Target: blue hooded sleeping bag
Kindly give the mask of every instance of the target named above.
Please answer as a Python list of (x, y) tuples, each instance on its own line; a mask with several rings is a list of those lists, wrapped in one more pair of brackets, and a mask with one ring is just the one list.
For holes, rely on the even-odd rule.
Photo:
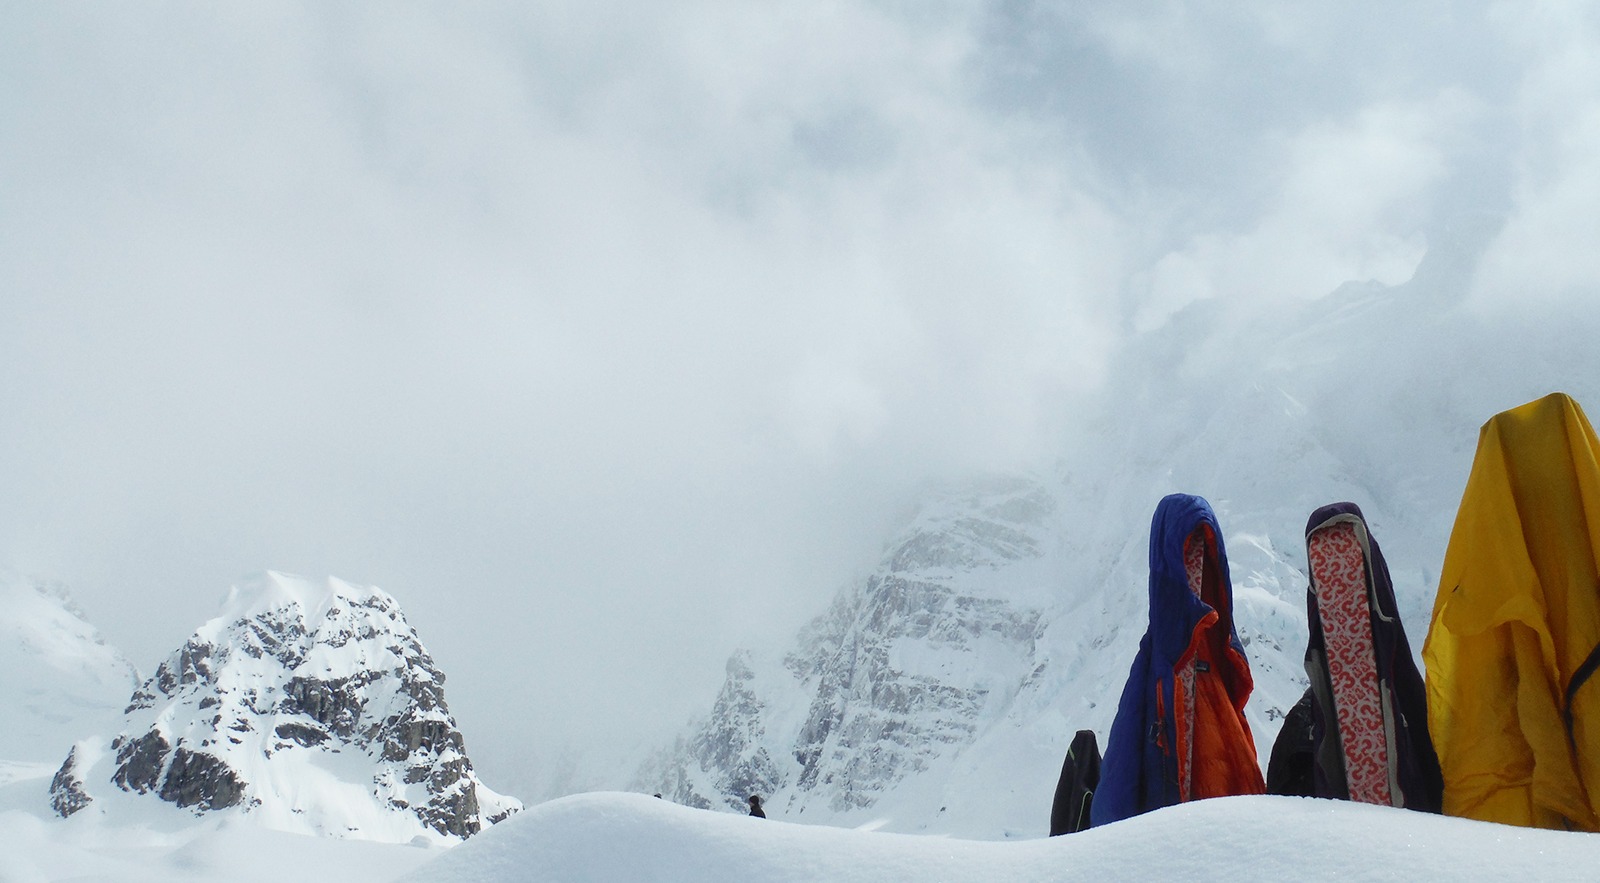
[(1222, 535), (1211, 507), (1202, 497), (1178, 494), (1165, 496), (1154, 513), (1150, 537), (1149, 623), (1130, 671), (1108, 739), (1091, 814), (1095, 826), (1181, 802), (1209, 797), (1264, 792), (1264, 784), (1249, 727), (1242, 713), (1254, 683), (1234, 625), (1231, 583)]

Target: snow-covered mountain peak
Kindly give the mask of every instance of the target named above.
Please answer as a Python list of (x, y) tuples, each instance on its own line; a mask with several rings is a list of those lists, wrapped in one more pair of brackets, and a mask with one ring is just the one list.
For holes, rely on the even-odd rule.
[(1050, 533), (1041, 529), (1055, 510), (1055, 500), (1043, 487), (1023, 477), (992, 478), (955, 492), (942, 493), (925, 502), (909, 525), (889, 545), (882, 565), (888, 572), (905, 574), (916, 573), (927, 579), (944, 579), (975, 569), (993, 570), (1042, 555)]
[(126, 709), (122, 733), (108, 746), (79, 743), (58, 776), (52, 800), (63, 815), (93, 804), (99, 782), (109, 779), (122, 792), (153, 795), (196, 812), (237, 808), (278, 829), (403, 842), (416, 836), (462, 838), (520, 808), (518, 801), (495, 794), (479, 782), (443, 696), (443, 677), (392, 597), (373, 586), (357, 586), (332, 578), (322, 583), (271, 571), (230, 591), (221, 614), (205, 623), (135, 691)]
[(358, 586), (331, 576), (321, 581), (282, 572), (269, 570), (243, 580), (230, 586), (221, 606), (221, 612), (200, 629), (201, 633), (225, 629), (233, 623), (267, 613), (292, 609), (309, 630), (315, 630), (331, 610), (338, 615), (335, 599), (342, 599), (347, 603), (361, 603), (376, 602), (377, 606), (398, 609), (398, 605), (393, 598), (374, 586)]
[(932, 496), (890, 544), (876, 572), (842, 591), (828, 610), (802, 629), (794, 649), (785, 654), (739, 652), (729, 661), (726, 680), (707, 719), (641, 771), (641, 784), (688, 805), (739, 807), (751, 793), (764, 797), (771, 812), (813, 820), (852, 823), (919, 774), (948, 767), (989, 721), (1003, 717), (1023, 675), (1035, 668), (1041, 604), (1049, 598), (1048, 551), (1055, 547), (1055, 498), (1031, 478), (987, 482)]

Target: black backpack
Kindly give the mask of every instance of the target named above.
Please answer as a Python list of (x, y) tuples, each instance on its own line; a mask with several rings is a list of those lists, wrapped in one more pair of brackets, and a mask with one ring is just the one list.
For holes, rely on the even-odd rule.
[(1314, 705), (1313, 691), (1309, 687), (1285, 717), (1271, 752), (1266, 779), (1267, 793), (1290, 796), (1315, 796), (1314, 766), (1315, 762), (1315, 740), (1313, 731)]

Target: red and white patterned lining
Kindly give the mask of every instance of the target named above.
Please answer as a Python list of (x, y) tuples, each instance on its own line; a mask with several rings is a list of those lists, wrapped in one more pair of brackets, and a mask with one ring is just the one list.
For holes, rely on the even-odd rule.
[(1312, 585), (1323, 630), (1329, 671), (1350, 800), (1377, 804), (1391, 805), (1387, 745), (1372, 635), (1364, 555), (1353, 523), (1337, 522), (1314, 531), (1307, 541)]
[[(1195, 716), (1195, 659), (1192, 655), (1176, 672), (1175, 689), (1182, 692), (1176, 704), (1183, 717), (1177, 722), (1180, 729), (1178, 744), (1184, 755), (1180, 759), (1180, 801), (1186, 802), (1191, 799)], [(1196, 597), (1202, 597), (1205, 555), (1206, 555), (1205, 528), (1202, 524), (1186, 538), (1184, 548), (1184, 561), (1188, 586)]]

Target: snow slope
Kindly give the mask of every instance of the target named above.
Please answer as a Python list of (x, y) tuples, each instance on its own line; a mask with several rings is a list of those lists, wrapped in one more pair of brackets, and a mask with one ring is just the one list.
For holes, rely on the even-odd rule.
[(1095, 880), (1236, 881), (1313, 879), (1368, 880), (1590, 880), (1600, 858), (1600, 836), (1515, 828), (1344, 802), (1278, 797), (1226, 798), (1181, 805), (1075, 835), (1013, 843), (994, 843), (801, 825), (693, 809), (641, 795), (596, 792), (542, 804), (439, 857), (403, 880), (434, 883), (500, 881), (750, 883), (925, 883), (987, 883)]
[(125, 817), (116, 825), (88, 815), (66, 820), (18, 809), (5, 809), (10, 801), (0, 787), (0, 881), (7, 883), (45, 883), (49, 881), (94, 881), (100, 883), (279, 883), (286, 879), (336, 880), (345, 883), (383, 883), (426, 863), (442, 851), (437, 847), (400, 845), (308, 836), (271, 830), (225, 817), (197, 819), (158, 801), (146, 801), (134, 809), (146, 812)]
[(33, 882), (81, 880), (133, 883), (196, 883), (215, 880), (268, 883), (293, 876), (366, 883), (388, 881), (498, 883), (521, 881), (671, 883), (789, 883), (992, 883), (1093, 880), (1237, 881), (1319, 879), (1347, 880), (1589, 881), (1600, 858), (1600, 835), (1524, 829), (1342, 802), (1276, 797), (1226, 798), (1177, 806), (1068, 837), (997, 843), (795, 824), (690, 808), (637, 794), (597, 793), (567, 797), (531, 808), (453, 848), (338, 840), (283, 833), (215, 816), (168, 831), (153, 817), (150, 824), (104, 828), (97, 820), (48, 820), (0, 807), (0, 880)]
[(76, 740), (115, 725), (139, 677), (131, 664), (102, 639), (97, 629), (87, 621), (64, 586), (4, 573), (0, 578), (0, 704), (5, 720), (0, 729), (0, 783), (16, 776), (20, 767), (41, 764), (57, 766), (69, 746)]

